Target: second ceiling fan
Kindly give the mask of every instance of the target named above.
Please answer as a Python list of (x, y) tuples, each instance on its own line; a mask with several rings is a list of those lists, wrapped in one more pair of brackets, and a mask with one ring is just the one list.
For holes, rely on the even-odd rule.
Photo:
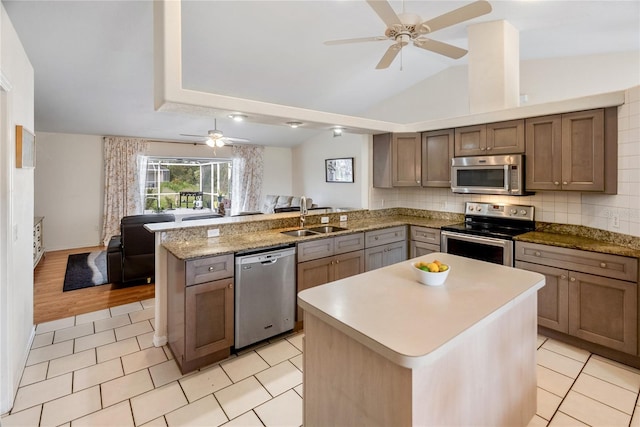
[(444, 28), (466, 21), (491, 12), (491, 6), (486, 0), (479, 0), (424, 22), (418, 14), (404, 13), (397, 14), (386, 0), (367, 0), (367, 2), (387, 26), (384, 36), (369, 37), (327, 41), (325, 45), (333, 45), (364, 42), (390, 40), (395, 42), (387, 50), (377, 65), (376, 69), (388, 68), (402, 48), (411, 42), (417, 47), (437, 53), (454, 59), (458, 59), (466, 54), (467, 50), (442, 42), (431, 39), (423, 36)]

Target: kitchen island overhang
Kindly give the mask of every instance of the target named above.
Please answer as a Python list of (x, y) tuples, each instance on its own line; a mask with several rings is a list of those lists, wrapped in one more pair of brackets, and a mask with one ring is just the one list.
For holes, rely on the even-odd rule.
[[(537, 290), (544, 286), (544, 275), (441, 253), (436, 253), (300, 292), (298, 300), (305, 313), (304, 383), (305, 387), (305, 425), (363, 423), (379, 425), (526, 425), (536, 412), (536, 379), (535, 358), (537, 326)], [(417, 260), (430, 261), (435, 259), (450, 265), (452, 269), (446, 283), (439, 287), (424, 286), (415, 280), (410, 264)]]

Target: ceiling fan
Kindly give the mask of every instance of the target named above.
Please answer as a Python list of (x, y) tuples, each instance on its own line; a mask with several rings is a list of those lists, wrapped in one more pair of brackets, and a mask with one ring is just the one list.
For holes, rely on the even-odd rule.
[(427, 38), (423, 36), (444, 28), (466, 21), (491, 12), (492, 8), (486, 0), (479, 0), (426, 21), (422, 21), (421, 17), (417, 14), (405, 13), (396, 14), (387, 0), (367, 0), (368, 4), (378, 15), (387, 26), (384, 36), (380, 36), (327, 41), (324, 45), (333, 45), (374, 41), (391, 40), (395, 42), (387, 50), (375, 68), (382, 69), (389, 67), (402, 48), (411, 42), (417, 47), (437, 53), (457, 60), (466, 54), (467, 50), (442, 42)]
[(214, 129), (208, 130), (207, 135), (179, 134), (182, 136), (192, 137), (205, 138), (205, 142), (208, 146), (213, 147), (221, 147), (230, 143), (231, 142), (251, 142), (247, 139), (234, 137), (224, 136), (223, 132), (217, 129), (217, 121), (218, 120), (214, 119)]

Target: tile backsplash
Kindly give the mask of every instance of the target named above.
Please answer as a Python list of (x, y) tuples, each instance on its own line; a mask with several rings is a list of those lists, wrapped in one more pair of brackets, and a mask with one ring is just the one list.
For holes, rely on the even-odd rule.
[(475, 201), (531, 205), (535, 207), (535, 220), (554, 223), (580, 225), (640, 237), (640, 85), (627, 90), (625, 94), (625, 104), (618, 108), (618, 195), (606, 195), (575, 192), (538, 192), (533, 195), (516, 197), (512, 196), (470, 195), (453, 194), (448, 188), (401, 188), (387, 189), (371, 188), (369, 209), (400, 207), (464, 213), (464, 202)]

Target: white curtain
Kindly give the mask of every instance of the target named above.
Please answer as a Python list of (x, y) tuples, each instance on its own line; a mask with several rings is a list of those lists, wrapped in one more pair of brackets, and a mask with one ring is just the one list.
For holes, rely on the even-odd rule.
[(232, 163), (232, 189), (231, 214), (235, 215), (241, 212), (260, 210), (264, 164), (264, 146), (236, 145), (233, 146)]
[(143, 213), (143, 206), (141, 188), (141, 172), (140, 167), (141, 161), (140, 157), (146, 153), (148, 146), (148, 141), (138, 138), (104, 137), (104, 153), (105, 175), (103, 228), (102, 237), (103, 244), (107, 246), (111, 237), (120, 233), (120, 220), (125, 216)]

